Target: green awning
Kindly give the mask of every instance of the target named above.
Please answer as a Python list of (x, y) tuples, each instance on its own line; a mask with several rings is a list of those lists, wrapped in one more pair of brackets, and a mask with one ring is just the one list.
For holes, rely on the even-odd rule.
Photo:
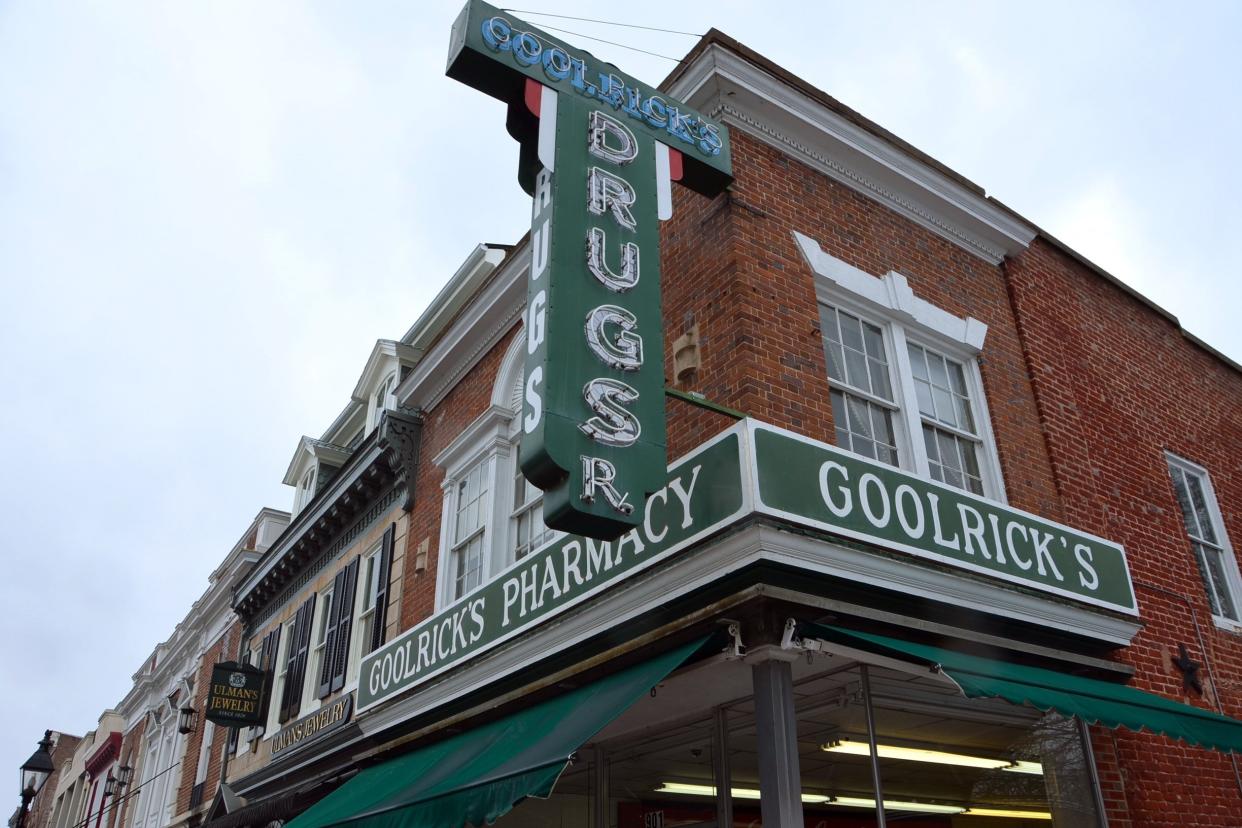
[(933, 646), (826, 625), (804, 624), (800, 630), (803, 638), (815, 638), (901, 660), (918, 662), (936, 669), (956, 683), (967, 697), (980, 698), (998, 697), (1012, 703), (1029, 705), (1044, 712), (1054, 710), (1066, 716), (1075, 716), (1088, 723), (1139, 730), (1144, 729), (1192, 744), (1227, 752), (1242, 752), (1242, 722), (1205, 710), (1124, 685), (1062, 673), (1056, 671), (968, 655)]
[(363, 771), (288, 824), (287, 828), (325, 828), (342, 825), (351, 828), (458, 828), (468, 822), (476, 826), (493, 823), (526, 797), (547, 797), (572, 754), (688, 658), (704, 641), (699, 640), (589, 685)]

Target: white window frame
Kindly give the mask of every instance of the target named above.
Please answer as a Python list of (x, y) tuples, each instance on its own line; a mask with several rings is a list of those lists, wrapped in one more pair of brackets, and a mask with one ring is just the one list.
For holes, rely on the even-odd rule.
[(489, 488), (483, 523), (484, 556), (480, 587), (506, 565), (508, 501), (512, 499), (511, 491), (507, 500), (503, 495), (507, 487), (501, 484), (501, 475), (511, 473), (511, 445), (509, 426), (514, 417), (513, 412), (505, 406), (492, 405), (432, 461), (445, 470), (445, 476), (442, 484), (443, 500), (437, 573), (436, 606), (437, 611), (464, 597), (453, 595), (455, 577), (451, 550), (458, 540), (454, 537), (458, 500), (458, 484), (475, 467), (481, 465)]
[[(371, 632), (362, 628), (367, 616), (374, 618), (378, 610), (378, 605), (373, 605), (368, 609), (364, 606), (370, 594), (378, 595), (380, 572), (382, 563), (383, 545), (382, 540), (359, 559), (359, 571), (354, 604), (355, 612), (351, 627), (351, 640), (344, 693), (357, 687), (361, 659), (371, 637)], [(372, 572), (375, 590), (371, 589)]]
[(369, 401), (367, 433), (378, 426), (382, 413), (386, 410), (390, 410), (396, 408), (395, 391), (397, 383), (397, 372), (395, 369), (385, 375), (372, 394)]
[[(480, 582), (480, 587), (513, 564), (516, 538), (516, 511), (513, 506), (521, 423), (522, 381), (526, 351), (523, 329), (518, 327), (501, 362), (494, 381), (490, 406), (432, 461), (445, 471), (436, 592), (436, 611), (441, 610), (465, 596), (453, 597), (454, 570), (451, 554), (457, 509), (457, 485), (476, 463), (490, 463), (486, 470), (489, 489), (488, 515), (484, 530), (484, 566)], [(544, 544), (564, 535), (560, 532), (555, 532)]]
[(209, 756), (216, 729), (215, 723), (207, 719), (203, 727), (203, 734), (201, 738), (194, 779), (194, 785), (196, 786), (205, 782), (209, 761)]
[[(1203, 492), (1208, 516), (1221, 548), (1221, 561), (1225, 577), (1225, 585), (1239, 618), (1233, 619), (1213, 611), (1212, 618), (1216, 627), (1242, 633), (1242, 573), (1227, 533), (1208, 469), (1166, 450), (1165, 457), (1170, 470), (1170, 485), (1176, 487), (1171, 469), (1176, 468), (1186, 475), (1193, 475), (1199, 479)], [(1192, 545), (1192, 557), (1197, 571), (1201, 566), (1193, 549), (1193, 544), (1199, 542), (1190, 534), (1179, 504), (1175, 514), (1182, 520), (1184, 536), (1187, 543)], [(1201, 584), (1206, 574), (1199, 571)], [(1203, 587), (1210, 606), (1211, 601), (1206, 592), (1206, 583)], [(1174, 488), (1174, 498), (1176, 503), (1176, 489)]]
[[(904, 275), (892, 271), (877, 278), (823, 251), (814, 240), (795, 231), (794, 237), (803, 255), (814, 272), (817, 304), (834, 306), (882, 329), (895, 407), (892, 418), (899, 468), (933, 481), (923, 435), (923, 427), (907, 343), (928, 349), (961, 364), (980, 446), (978, 457), (984, 497), (1005, 503), (1007, 498), (979, 364), (979, 359), (988, 326), (972, 317), (960, 318), (914, 295)], [(940, 424), (948, 432), (955, 430)]]
[(315, 461), (309, 466), (300, 479), (295, 493), (294, 514), (298, 513), (314, 498), (318, 469), (318, 465)]
[[(542, 516), (543, 491), (533, 499), (518, 506), (514, 505), (518, 484), (520, 450), (520, 433), (511, 437), (511, 458), (501, 491), (504, 495), (508, 516), (505, 523), (504, 554), (504, 565), (512, 564), (516, 559), (519, 518), (539, 507)], [(532, 543), (523, 556), (527, 557), (565, 533), (548, 528), (545, 523), (543, 540), (537, 544)]]
[(336, 608), (334, 600), (335, 584), (330, 582), (316, 597), (309, 648), (306, 661), (306, 674), (303, 679), (303, 692), (298, 717), (307, 715), (320, 707), (323, 700), (318, 698), (319, 676), (326, 646), (326, 629), (329, 618)]
[(268, 708), (268, 715), (264, 731), (273, 735), (280, 727), (280, 701), (287, 678), (288, 668), (288, 657), (295, 620), (291, 618), (281, 624), (278, 638), (276, 658), (274, 664), (272, 692), (269, 697)]

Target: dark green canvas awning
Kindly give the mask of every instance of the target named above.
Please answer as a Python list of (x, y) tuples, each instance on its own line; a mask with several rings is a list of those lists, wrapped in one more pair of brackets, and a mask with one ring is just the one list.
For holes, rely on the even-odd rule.
[(527, 796), (547, 797), (573, 753), (669, 674), (703, 644), (702, 639), (574, 691), (365, 770), (288, 824), (287, 828), (327, 828), (332, 825), (353, 828), (459, 828), (467, 822), (477, 826), (492, 823)]
[(1126, 686), (1030, 666), (972, 656), (933, 646), (826, 625), (806, 624), (800, 628), (803, 636), (937, 668), (954, 681), (967, 697), (998, 697), (1014, 704), (1025, 704), (1046, 712), (1053, 709), (1066, 716), (1075, 716), (1089, 723), (1113, 727), (1123, 726), (1134, 731), (1144, 729), (1192, 744), (1227, 752), (1242, 752), (1242, 721)]

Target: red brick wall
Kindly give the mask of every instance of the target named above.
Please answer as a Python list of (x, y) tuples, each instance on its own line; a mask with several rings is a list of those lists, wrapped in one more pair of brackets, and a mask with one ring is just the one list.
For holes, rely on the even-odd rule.
[[(1212, 670), (1211, 686), (1229, 715), (1242, 716), (1242, 638), (1214, 629), (1161, 453), (1165, 447), (1209, 468), (1232, 538), (1242, 538), (1242, 526), (1229, 507), (1242, 499), (1242, 376), (1181, 337), (1176, 326), (1043, 242), (1003, 266), (993, 266), (878, 204), (746, 135), (733, 133), (736, 182), (730, 193), (711, 200), (677, 189), (675, 217), (663, 226), (662, 269), (668, 383), (814, 438), (832, 442), (833, 426), (812, 273), (795, 246), (794, 229), (814, 238), (828, 253), (876, 276), (894, 269), (907, 277), (915, 294), (958, 316), (971, 316), (989, 325), (980, 367), (1009, 503), (1126, 544), (1146, 627), (1118, 657), (1137, 668), (1135, 686), (1205, 707), (1214, 701), (1186, 695), (1168, 657), (1182, 643)], [(1240, 825), (1240, 797), (1229, 758), (1159, 737), (1093, 727), (1092, 740), (1112, 825)], [(507, 340), (493, 349), (427, 418), (403, 581), (401, 626), (408, 629), (433, 610), (442, 502), (442, 471), (429, 461), (486, 408)], [(730, 418), (670, 399), (668, 407), (669, 458), (677, 457), (731, 423)], [(702, 367), (682, 384), (672, 381), (672, 343), (697, 323)], [(427, 571), (417, 574), (413, 562), (424, 539), (428, 548)]]
[[(431, 461), (490, 406), (492, 390), (502, 361), (514, 333), (512, 330), (504, 336), (445, 397), (440, 403), (426, 413), (421, 439), (420, 458), (416, 487), (416, 500), (406, 536), (405, 562), (402, 570), (401, 629), (408, 629), (434, 612), (443, 497), (443, 470)], [(420, 546), (425, 539), (427, 543), (426, 570), (416, 572), (415, 561)]]
[[(731, 193), (709, 201), (678, 188), (676, 212), (665, 228), (662, 265), (667, 352), (673, 340), (696, 321), (700, 327), (702, 368), (688, 388), (758, 418), (828, 442), (835, 440), (812, 272), (798, 250), (792, 234), (796, 230), (818, 241), (824, 251), (876, 277), (895, 269), (907, 277), (914, 294), (958, 316), (972, 316), (988, 325), (981, 372), (1010, 504), (1061, 520), (1063, 514), (1049, 465), (1004, 273), (873, 201), (736, 130), (732, 135), (736, 180)], [(676, 457), (724, 425), (719, 415), (687, 413), (685, 403), (669, 402), (670, 457)], [(671, 352), (666, 371), (672, 376)]]
[[(1242, 503), (1242, 374), (1187, 340), (1174, 323), (1090, 271), (1041, 239), (1006, 268), (1034, 383), (1056, 483), (1066, 507), (1067, 522), (1125, 544), (1144, 625), (1132, 645), (1116, 655), (1136, 668), (1134, 686), (1203, 707), (1242, 718), (1242, 636), (1216, 629), (1177, 504), (1163, 453), (1166, 449), (1208, 469), (1230, 538), (1242, 538), (1237, 504)], [(1242, 825), (1242, 798), (1231, 762), (1222, 755), (1156, 737), (1120, 731), (1095, 737), (1115, 744), (1115, 760), (1135, 825)], [(1197, 662), (1206, 663), (1211, 673), (1205, 696), (1183, 690), (1181, 673), (1169, 663), (1183, 643)]]
[[(203, 739), (207, 731), (207, 721), (203, 718), (213, 667), (217, 662), (237, 660), (237, 646), (241, 632), (240, 622), (235, 621), (226, 632), (202, 657), (196, 673), (191, 704), (199, 714), (195, 731), (186, 735), (176, 797), (175, 814), (182, 814), (189, 810)], [(209, 806), (218, 786), (222, 759), (228, 742), (229, 728), (217, 725), (213, 730), (209, 751), (207, 772), (204, 781), (203, 796), (197, 808), (205, 808)]]

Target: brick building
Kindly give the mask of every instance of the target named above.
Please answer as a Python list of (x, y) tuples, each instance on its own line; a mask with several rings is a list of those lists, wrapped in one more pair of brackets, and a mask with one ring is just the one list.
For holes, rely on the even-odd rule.
[[(229, 769), (238, 802), (213, 814), (217, 828), (295, 817), (295, 828), (361, 823), (453, 825), (499, 818), (504, 825), (874, 825), (884, 815), (914, 825), (1238, 825), (1242, 786), (1236, 762), (1242, 584), (1229, 542), (1239, 490), (1242, 372), (1163, 311), (943, 165), (723, 34), (708, 33), (661, 88), (729, 128), (733, 185), (714, 197), (676, 188), (673, 216), (660, 227), (669, 479), (647, 502), (639, 528), (610, 542), (562, 535), (543, 526), (541, 493), (520, 475), (530, 245), (478, 248), (402, 340), (379, 344), (345, 411), (319, 440), (304, 440), (287, 477), (309, 515), (294, 522), (237, 592), (253, 661), (271, 668), (276, 687), (267, 724)], [(392, 531), (391, 557), (365, 589), (351, 573)], [(358, 637), (374, 593), (386, 599), (384, 632)]]
[[(630, 100), (626, 124), (665, 119), (677, 100), (728, 129), (732, 185), (715, 195), (673, 188), (671, 215), (659, 226), (668, 476), (636, 511), (638, 526), (611, 541), (561, 534), (544, 526), (543, 495), (519, 471), (531, 406), (527, 285), (541, 270), (539, 243), (477, 247), (402, 338), (378, 341), (344, 409), (320, 437), (300, 439), (284, 480), (295, 490), (293, 516), (234, 583), (233, 607), (184, 667), (151, 684), (147, 699), (199, 698), (212, 659), (235, 652), (270, 674), (268, 717), (218, 756), (201, 729), (179, 753), (200, 756), (192, 784), (186, 758), (159, 811), (123, 817), (124, 828), (197, 823), (232, 828), (292, 820), (291, 828), (500, 825), (681, 826), (1019, 826), (1242, 825), (1242, 579), (1229, 539), (1242, 533), (1242, 368), (1181, 329), (1177, 320), (951, 170), (728, 36), (710, 31), (661, 86), (660, 108), (599, 91), (623, 84), (604, 75), (590, 87), (606, 117)], [(502, 58), (538, 68), (537, 48), (559, 43), (508, 16), (482, 36)], [(538, 89), (510, 101), (510, 131), (533, 136), (557, 94)], [(129, 727), (154, 756), (162, 721), (130, 705)], [(500, 96), (524, 87), (495, 81), (481, 62), (459, 73)], [(544, 62), (551, 84), (572, 77), (572, 63)]]

